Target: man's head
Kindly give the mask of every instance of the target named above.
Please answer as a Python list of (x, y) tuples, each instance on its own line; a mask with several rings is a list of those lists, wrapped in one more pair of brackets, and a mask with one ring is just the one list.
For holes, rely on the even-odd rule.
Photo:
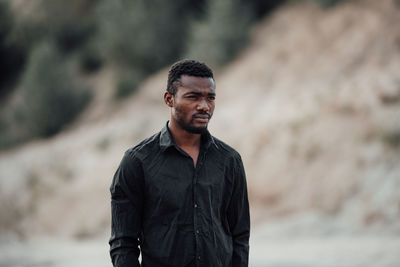
[(203, 63), (198, 62), (194, 60), (182, 60), (173, 64), (169, 72), (168, 78), (167, 91), (164, 96), (164, 100), (171, 109), (171, 122), (187, 132), (197, 134), (204, 132), (207, 129), (208, 123), (213, 113), (215, 105), (215, 85), (212, 70)]
[(212, 70), (205, 64), (194, 60), (187, 59), (176, 62), (172, 65), (169, 71), (168, 75), (167, 90), (171, 95), (175, 95), (177, 88), (180, 84), (182, 75), (194, 76), (195, 77), (214, 78)]

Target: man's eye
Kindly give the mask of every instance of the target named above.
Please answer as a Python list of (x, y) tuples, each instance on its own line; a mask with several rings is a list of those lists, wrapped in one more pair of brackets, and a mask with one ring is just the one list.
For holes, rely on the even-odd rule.
[(207, 98), (210, 100), (215, 100), (215, 96), (211, 96)]
[(187, 98), (196, 99), (198, 97), (194, 95), (190, 95), (188, 96), (187, 97)]

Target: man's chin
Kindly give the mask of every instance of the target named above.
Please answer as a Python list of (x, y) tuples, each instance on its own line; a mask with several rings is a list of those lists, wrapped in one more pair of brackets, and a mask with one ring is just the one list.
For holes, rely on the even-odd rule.
[(202, 134), (206, 132), (207, 132), (207, 126), (205, 127), (188, 127), (188, 129), (184, 129), (188, 132), (194, 134)]
[(195, 127), (197, 126), (187, 126), (183, 128), (185, 129), (184, 130), (190, 133), (195, 134), (202, 134), (206, 132), (207, 132), (207, 126)]
[(199, 123), (193, 122), (193, 121), (189, 123), (185, 123), (181, 120), (177, 120), (177, 122), (181, 129), (182, 129), (189, 133), (194, 134), (202, 134), (206, 132), (207, 132), (208, 123)]

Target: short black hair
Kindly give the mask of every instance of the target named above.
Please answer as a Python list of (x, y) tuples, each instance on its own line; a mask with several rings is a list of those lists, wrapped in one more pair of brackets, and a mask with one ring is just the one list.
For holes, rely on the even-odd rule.
[(204, 63), (189, 59), (185, 59), (177, 62), (172, 65), (169, 71), (168, 75), (167, 90), (171, 95), (175, 95), (177, 87), (180, 81), (182, 75), (186, 75), (198, 77), (214, 78), (212, 70)]

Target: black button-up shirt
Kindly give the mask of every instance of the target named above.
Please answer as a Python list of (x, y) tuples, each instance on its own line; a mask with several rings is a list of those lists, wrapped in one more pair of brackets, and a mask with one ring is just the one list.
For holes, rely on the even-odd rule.
[[(113, 264), (115, 267), (202, 266), (209, 267), (248, 266), (250, 222), (249, 209), (245, 174), (240, 155), (232, 148), (207, 133), (202, 135), (200, 151), (196, 168), (191, 157), (175, 144), (166, 125), (160, 132), (145, 140), (126, 152), (115, 175), (111, 186), (112, 230), (110, 241), (110, 252)], [(141, 265), (138, 259), (141, 250), (142, 258)]]

